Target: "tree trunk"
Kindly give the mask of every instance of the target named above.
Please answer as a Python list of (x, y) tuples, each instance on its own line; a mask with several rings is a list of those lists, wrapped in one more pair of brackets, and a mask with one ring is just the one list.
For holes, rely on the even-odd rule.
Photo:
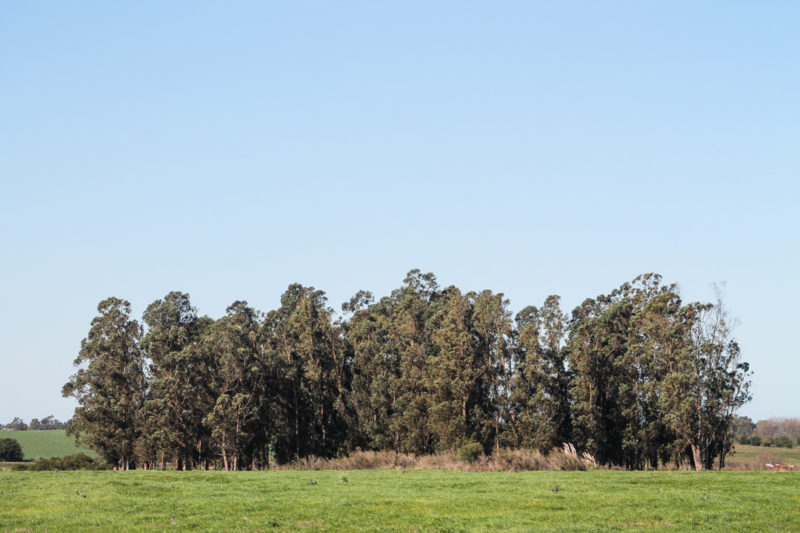
[(703, 465), (702, 457), (702, 453), (698, 445), (692, 444), (691, 446), (693, 466), (696, 471), (702, 469), (702, 463)]
[(297, 385), (296, 381), (293, 382), (294, 408), (294, 436), (296, 452), (296, 458), (299, 459), (300, 457), (299, 426), (299, 403), (298, 396)]
[(223, 461), (224, 469), (226, 471), (230, 470), (229, 469), (225, 443), (225, 436), (223, 432), (222, 440), (222, 444), (221, 448)]

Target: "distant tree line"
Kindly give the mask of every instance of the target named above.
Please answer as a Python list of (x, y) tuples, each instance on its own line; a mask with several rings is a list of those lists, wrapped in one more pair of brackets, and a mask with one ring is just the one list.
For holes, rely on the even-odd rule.
[(736, 417), (732, 427), (733, 438), (739, 443), (760, 446), (772, 446), (790, 448), (796, 445), (800, 445), (800, 418), (771, 418), (754, 423), (749, 417)]
[(586, 300), (567, 316), (561, 311), (559, 296), (549, 296), (541, 307), (527, 306), (513, 317), (503, 293), (464, 292), (454, 286), (441, 288), (434, 275), (412, 270), (398, 289), (378, 300), (363, 290), (342, 306), (343, 315), (336, 320), (323, 292), (294, 283), (282, 296), (279, 308), (264, 314), (236, 300), (218, 320), (198, 315), (186, 293), (172, 292), (148, 306), (140, 323), (132, 317), (129, 302), (112, 297), (101, 302), (75, 363), (79, 368), (62, 390), (79, 402), (69, 431), (115, 467), (257, 469), (306, 457), (343, 455), (358, 448), (428, 454), (477, 442), (486, 453), (497, 447), (527, 447), (545, 451), (569, 442), (602, 464), (639, 469), (671, 464), (707, 469), (723, 463), (731, 445), (735, 410), (750, 399), (748, 363), (743, 362), (721, 303), (682, 303), (675, 284), (665, 285), (658, 274), (642, 275), (605, 295)]
[(71, 424), (71, 420), (64, 422), (57, 419), (52, 415), (50, 415), (41, 419), (33, 418), (29, 423), (25, 423), (20, 417), (15, 417), (10, 423), (0, 426), (4, 429), (21, 431), (30, 430), (60, 430), (67, 429)]

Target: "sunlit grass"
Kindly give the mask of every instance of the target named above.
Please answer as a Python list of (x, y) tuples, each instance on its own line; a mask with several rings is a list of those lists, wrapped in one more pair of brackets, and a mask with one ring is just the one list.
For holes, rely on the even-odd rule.
[(495, 473), (377, 470), (340, 472), (330, 471), (211, 472), (0, 472), (0, 530), (13, 531), (19, 529), (58, 531), (170, 529), (229, 531), (297, 530), (308, 531), (449, 531), (475, 530), (548, 531), (599, 531), (661, 529), (676, 531), (708, 530), (727, 531), (748, 531), (756, 529), (800, 530), (799, 474), (791, 473), (749, 472), (622, 472), (616, 471)]

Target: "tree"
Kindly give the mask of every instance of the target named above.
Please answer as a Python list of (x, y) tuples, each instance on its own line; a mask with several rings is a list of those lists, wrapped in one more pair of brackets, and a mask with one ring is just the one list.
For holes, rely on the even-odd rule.
[(571, 435), (570, 393), (570, 376), (566, 366), (567, 355), (565, 345), (568, 328), (567, 318), (560, 310), (559, 297), (552, 295), (547, 298), (541, 310), (530, 305), (517, 314), (516, 347), (514, 354), (510, 387), (510, 410), (507, 418), (509, 422), (508, 441), (511, 445), (530, 447), (545, 451), (569, 442)]
[(267, 447), (268, 429), (259, 420), (259, 405), (265, 394), (266, 376), (262, 367), (263, 350), (260, 340), (261, 314), (243, 301), (236, 301), (227, 308), (227, 314), (211, 325), (203, 339), (203, 349), (214, 356), (214, 370), (210, 385), (215, 402), (203, 422), (210, 431), (212, 442), (219, 451), (225, 470), (235, 470), (253, 465), (252, 449), (248, 450), (257, 440), (262, 462), (266, 462), (268, 455)]
[(436, 450), (451, 449), (470, 441), (478, 441), (480, 436), (472, 419), (472, 407), (480, 401), (476, 396), (476, 382), (486, 369), (479, 361), (471, 335), (472, 305), (456, 287), (448, 287), (438, 302), (428, 324), (434, 350), (425, 367), (425, 376), (430, 404), (429, 411), (430, 430), (435, 439)]
[(8, 438), (0, 438), (0, 461), (18, 462), (23, 460), (24, 456), (23, 455), (22, 449), (19, 443), (16, 439)]
[(724, 305), (721, 291), (717, 290), (715, 304), (695, 304), (693, 308), (697, 318), (691, 333), (691, 357), (686, 366), (690, 384), (687, 406), (693, 413), (691, 450), (694, 468), (712, 469), (715, 456), (720, 456), (720, 467), (724, 466), (725, 457), (731, 448), (730, 431), (736, 410), (750, 400), (749, 364), (742, 361), (740, 347), (732, 337), (728, 315)]
[(348, 419), (353, 419), (348, 396), (350, 370), (340, 333), (331, 320), (331, 310), (325, 307), (326, 301), (324, 292), (293, 283), (281, 297), (281, 307), (267, 315), (264, 330), (268, 345), (269, 362), (275, 374), (271, 381), (279, 388), (274, 396), (278, 415), (278, 434), (275, 440), (275, 452), (281, 460), (317, 455), (330, 457), (345, 449), (349, 438)]
[(659, 409), (660, 405), (664, 358), (676, 353), (687, 340), (670, 332), (681, 303), (675, 285), (663, 286), (658, 274), (645, 274), (611, 292), (586, 301), (573, 311), (568, 344), (569, 366), (574, 375), (570, 391), (573, 399), (573, 435), (578, 447), (594, 455), (600, 463), (626, 466), (630, 468), (642, 468), (648, 463), (655, 467), (664, 453), (664, 421)]
[(632, 312), (630, 303), (602, 296), (594, 300), (587, 300), (573, 312), (573, 322), (568, 345), (569, 367), (574, 374), (569, 393), (573, 399), (573, 434), (576, 445), (582, 450), (592, 454), (601, 464), (625, 464), (623, 450), (623, 432), (626, 425), (624, 406), (630, 404), (632, 392), (629, 386), (631, 382), (628, 368), (621, 363), (627, 348), (628, 327)]
[(389, 425), (394, 441), (393, 449), (407, 453), (423, 454), (435, 452), (435, 438), (431, 431), (429, 420), (430, 396), (430, 386), (426, 381), (426, 371), (427, 359), (434, 349), (427, 323), (432, 313), (433, 305), (441, 296), (436, 277), (431, 273), (422, 273), (415, 268), (408, 273), (401, 288), (394, 291), (391, 296), (391, 312), (387, 322), (387, 345), (384, 350), (388, 362), (397, 365), (397, 375), (392, 381), (392, 416)]
[(352, 313), (352, 317), (344, 326), (346, 344), (352, 364), (352, 405), (357, 418), (356, 440), (371, 448), (416, 453), (429, 453), (434, 451), (434, 440), (429, 422), (430, 387), (426, 380), (426, 368), (428, 357), (434, 350), (427, 323), (432, 313), (432, 305), (441, 296), (434, 274), (424, 274), (415, 269), (408, 273), (401, 287), (374, 304), (372, 295), (364, 291), (358, 292), (342, 309), (347, 313)]
[(82, 341), (80, 352), (74, 363), (79, 368), (62, 389), (63, 396), (73, 396), (78, 402), (72, 426), (66, 431), (99, 453), (107, 463), (126, 470), (134, 466), (134, 451), (140, 432), (136, 422), (137, 416), (143, 407), (146, 388), (144, 364), (140, 343), (142, 331), (137, 321), (132, 319), (130, 305), (127, 301), (116, 298), (107, 298), (98, 305), (98, 316), (93, 319), (88, 336)]
[(189, 469), (208, 459), (209, 435), (203, 424), (203, 419), (213, 406), (215, 399), (210, 390), (212, 362), (200, 346), (203, 333), (214, 322), (206, 317), (199, 317), (191, 304), (189, 295), (181, 292), (170, 292), (165, 297), (150, 304), (142, 316), (149, 329), (142, 344), (149, 363), (149, 389), (142, 416), (142, 423), (146, 430), (140, 443), (140, 454), (144, 462), (154, 463), (159, 460), (163, 469), (166, 457), (170, 457), (175, 468)]
[(342, 306), (344, 312), (353, 315), (343, 326), (347, 358), (352, 361), (351, 401), (356, 419), (356, 425), (353, 429), (354, 442), (358, 445), (374, 449), (397, 449), (398, 435), (392, 430), (391, 423), (396, 414), (395, 410), (396, 390), (400, 370), (397, 355), (388, 341), (389, 327), (393, 306), (392, 300), (386, 297), (376, 304), (370, 292), (360, 291), (351, 300)]
[(13, 430), (22, 431), (28, 430), (28, 425), (19, 417), (15, 417), (10, 423), (5, 425), (5, 427)]
[(511, 323), (506, 301), (502, 294), (494, 294), (490, 291), (463, 295), (456, 287), (449, 287), (443, 291), (441, 296), (434, 305), (427, 327), (431, 334), (433, 352), (427, 360), (425, 372), (430, 401), (429, 422), (438, 450), (452, 449), (468, 442), (479, 442), (487, 452), (496, 446), (501, 429), (500, 407), (503, 403), (505, 365), (509, 358), (509, 347), (511, 335)]
[(741, 441), (741, 439), (748, 439), (753, 433), (756, 428), (756, 426), (750, 418), (745, 416), (735, 416), (732, 422), (731, 430), (733, 439), (737, 441)]

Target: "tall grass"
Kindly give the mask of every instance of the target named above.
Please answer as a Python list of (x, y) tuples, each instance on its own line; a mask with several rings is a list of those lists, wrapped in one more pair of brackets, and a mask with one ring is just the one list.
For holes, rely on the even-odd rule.
[(598, 469), (598, 465), (590, 454), (578, 454), (573, 445), (567, 444), (561, 449), (552, 450), (547, 455), (535, 450), (497, 448), (489, 455), (483, 455), (473, 462), (460, 460), (456, 451), (452, 450), (431, 455), (417, 455), (388, 451), (357, 451), (345, 457), (328, 459), (315, 457), (305, 458), (281, 467), (290, 470), (365, 470), (384, 469), (407, 470), (446, 470), (472, 472), (570, 471)]

